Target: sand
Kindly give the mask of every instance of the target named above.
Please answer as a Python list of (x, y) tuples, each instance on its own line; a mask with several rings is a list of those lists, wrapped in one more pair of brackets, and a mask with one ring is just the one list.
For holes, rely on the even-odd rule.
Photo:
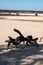
[[(40, 38), (43, 37), (43, 16), (39, 16), (41, 15), (37, 16), (0, 16), (0, 65), (43, 65), (43, 38), (41, 43), (40, 41), (39, 43)], [(13, 36), (11, 37), (15, 38), (19, 35), (13, 31), (14, 29), (15, 28), (21, 31), (22, 33), (25, 37), (29, 35), (32, 35), (34, 39), (35, 38), (38, 37), (39, 38), (37, 42), (39, 42), (37, 43), (41, 45), (39, 47), (33, 46), (19, 45), (17, 49), (14, 45), (10, 46), (10, 49), (7, 50), (7, 43), (5, 43), (5, 40), (9, 39), (8, 38), (8, 36)]]

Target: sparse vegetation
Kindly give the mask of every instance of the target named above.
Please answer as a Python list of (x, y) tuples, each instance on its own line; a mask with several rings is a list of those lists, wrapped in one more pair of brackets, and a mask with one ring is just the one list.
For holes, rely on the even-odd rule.
[(36, 14), (35, 12), (35, 16), (38, 16), (37, 12)]
[(16, 15), (19, 16), (19, 13), (17, 11)]

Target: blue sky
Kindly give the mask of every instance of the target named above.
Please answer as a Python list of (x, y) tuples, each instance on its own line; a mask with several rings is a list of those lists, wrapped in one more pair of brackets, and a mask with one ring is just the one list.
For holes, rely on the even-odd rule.
[(42, 10), (43, 12), (43, 0), (0, 0), (0, 9), (6, 9), (13, 10), (11, 9), (16, 10)]

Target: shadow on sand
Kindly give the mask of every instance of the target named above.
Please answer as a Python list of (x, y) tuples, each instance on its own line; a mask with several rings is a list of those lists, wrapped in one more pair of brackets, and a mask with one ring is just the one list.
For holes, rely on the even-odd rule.
[[(6, 50), (8, 49), (6, 47), (8, 46), (4, 45), (0, 46), (0, 65), (43, 65), (43, 44), (42, 44), (40, 45), (39, 46), (39, 47), (32, 46), (28, 46), (24, 45), (23, 46), (19, 46), (16, 48), (12, 48), (9, 50), (10, 49)], [(7, 52), (2, 51), (4, 50), (8, 51)], [(2, 52), (4, 53), (1, 53)]]

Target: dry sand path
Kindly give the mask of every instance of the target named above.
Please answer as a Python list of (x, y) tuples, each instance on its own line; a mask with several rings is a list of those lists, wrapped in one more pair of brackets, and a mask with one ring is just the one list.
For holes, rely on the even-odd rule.
[[(41, 43), (40, 44), (38, 39), (38, 43), (41, 45), (38, 47), (32, 46), (28, 46), (22, 45), (24, 46), (18, 46), (18, 48), (15, 48), (15, 46), (11, 47), (8, 51), (7, 48), (7, 43), (5, 43), (5, 40), (8, 39), (8, 36), (13, 36), (11, 37), (15, 38), (19, 35), (12, 30), (15, 28), (16, 28), (20, 30), (25, 37), (28, 35), (33, 35), (33, 39), (34, 37), (38, 37), (40, 39), (41, 36), (43, 36), (43, 22), (33, 22), (27, 21), (29, 22), (25, 21), (22, 21), (10, 20), (12, 18), (9, 18), (9, 20), (5, 19), (4, 20), (0, 20), (0, 65), (43, 65), (43, 39)], [(42, 19), (41, 18), (41, 20), (42, 20)], [(14, 47), (14, 48), (13, 49), (13, 47)]]

